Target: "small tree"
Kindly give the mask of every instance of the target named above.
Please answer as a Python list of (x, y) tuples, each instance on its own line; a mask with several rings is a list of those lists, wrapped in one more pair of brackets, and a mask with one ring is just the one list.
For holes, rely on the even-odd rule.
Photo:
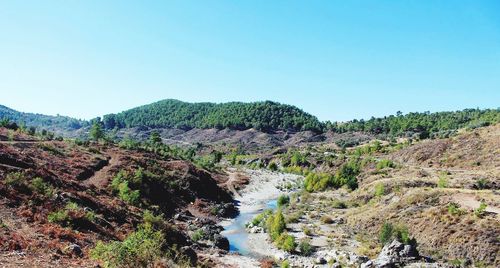
[(391, 241), (389, 240), (392, 238), (393, 232), (393, 228), (392, 224), (388, 223), (384, 223), (380, 231), (379, 237), (379, 241), (383, 244), (386, 244)]
[(104, 133), (101, 122), (96, 120), (97, 121), (94, 121), (90, 130), (90, 139), (97, 141), (104, 138)]
[(153, 144), (162, 143), (162, 140), (160, 135), (158, 131), (152, 131), (149, 138), (150, 142), (155, 143)]

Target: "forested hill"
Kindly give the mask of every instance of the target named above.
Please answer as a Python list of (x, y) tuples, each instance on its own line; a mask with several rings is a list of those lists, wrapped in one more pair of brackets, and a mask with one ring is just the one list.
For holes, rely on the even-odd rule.
[(339, 133), (356, 131), (374, 134), (382, 134), (394, 137), (399, 136), (410, 136), (418, 133), (421, 138), (446, 136), (451, 132), (463, 128), (473, 128), (495, 124), (500, 122), (500, 108), (495, 109), (467, 109), (459, 111), (441, 112), (432, 113), (426, 112), (421, 113), (415, 112), (404, 115), (399, 112), (395, 115), (388, 116), (381, 118), (372, 118), (368, 120), (354, 120), (342, 123), (333, 122), (326, 122), (325, 127), (328, 130)]
[(241, 130), (253, 128), (264, 131), (275, 130), (283, 130), (302, 131), (306, 130), (321, 131), (324, 125), (315, 117), (294, 106), (282, 104), (270, 101), (249, 103), (233, 102), (217, 104), (211, 103), (190, 103), (169, 99), (138, 107), (116, 114), (104, 115), (103, 120), (104, 124), (107, 129), (118, 128), (141, 127), (157, 127), (186, 129), (197, 128), (217, 128), (222, 129), (227, 128)]
[(88, 125), (89, 123), (86, 121), (73, 118), (65, 116), (52, 116), (40, 114), (28, 113), (20, 112), (7, 107), (0, 104), (0, 119), (7, 119), (17, 123), (23, 125), (30, 127), (36, 127), (43, 128), (49, 130), (74, 130)]

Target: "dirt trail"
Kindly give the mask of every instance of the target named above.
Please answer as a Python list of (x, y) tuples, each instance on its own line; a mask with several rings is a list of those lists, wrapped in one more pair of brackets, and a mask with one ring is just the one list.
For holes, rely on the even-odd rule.
[(110, 178), (109, 174), (112, 168), (121, 164), (118, 154), (111, 152), (109, 155), (110, 158), (107, 165), (106, 165), (94, 173), (94, 175), (88, 179), (83, 182), (83, 184), (88, 186), (93, 185), (98, 188), (100, 188), (105, 187), (108, 183)]
[[(481, 202), (477, 200), (474, 194), (462, 193), (458, 193), (452, 196), (453, 201), (457, 203), (462, 207), (467, 208), (473, 210), (478, 209), (481, 203)], [(488, 206), (486, 208), (486, 212), (494, 213), (496, 214), (500, 214), (500, 208), (496, 207)]]

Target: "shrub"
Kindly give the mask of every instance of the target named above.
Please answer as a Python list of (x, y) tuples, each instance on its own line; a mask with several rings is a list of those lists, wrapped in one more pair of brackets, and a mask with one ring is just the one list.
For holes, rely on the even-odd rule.
[(460, 210), (460, 205), (456, 203), (452, 202), (453, 203), (449, 203), (447, 207), (448, 211), (448, 213), (454, 216), (461, 215), (465, 212), (461, 209)]
[(404, 244), (412, 245), (416, 246), (417, 244), (415, 239), (410, 237), (410, 234), (406, 226), (401, 225), (399, 226), (394, 226), (390, 223), (384, 223), (380, 231), (379, 236), (379, 240), (382, 244), (386, 244), (390, 242), (393, 238), (399, 241)]
[(377, 197), (381, 197), (381, 196), (385, 195), (385, 187), (383, 183), (377, 183), (375, 187), (375, 191), (374, 195)]
[(283, 215), (280, 209), (276, 212), (276, 213), (268, 217), (266, 221), (266, 228), (271, 237), (272, 240), (274, 241), (285, 231), (286, 227), (286, 223)]
[(477, 185), (478, 189), (487, 189), (488, 187), (488, 180), (484, 178), (481, 178), (477, 180)]
[(331, 224), (333, 223), (333, 219), (329, 216), (325, 215), (323, 215), (320, 220), (321, 220), (322, 223), (327, 224)]
[(263, 212), (257, 215), (252, 221), (252, 225), (255, 226), (261, 226), (268, 217), (273, 213), (271, 209), (268, 209)]
[(383, 159), (379, 161), (376, 166), (376, 169), (379, 170), (386, 168), (395, 168), (395, 165), (393, 161), (387, 159)]
[(18, 172), (13, 172), (15, 173), (11, 173), (7, 174), (5, 181), (5, 184), (12, 187), (19, 187), (23, 185), (26, 180), (24, 173)]
[(290, 197), (287, 195), (280, 195), (278, 199), (277, 198), (277, 203), (278, 207), (288, 206), (286, 205), (288, 205), (290, 201)]
[(293, 252), (297, 246), (297, 244), (295, 241), (295, 237), (285, 232), (283, 232), (276, 240), (275, 242), (278, 248), (288, 252)]
[(59, 224), (63, 226), (67, 226), (70, 224), (70, 220), (71, 220), (66, 210), (59, 210), (49, 214), (47, 218), (50, 223), (55, 223)]
[(313, 234), (312, 228), (311, 230), (309, 227), (305, 226), (302, 228), (302, 230), (306, 236), (312, 236)]
[(474, 211), (474, 215), (481, 218), (482, 217), (485, 215), (486, 210), (487, 206), (486, 203), (482, 202), (481, 202), (480, 206)]
[(313, 252), (314, 251), (312, 246), (309, 241), (310, 240), (302, 240), (299, 244), (299, 249), (302, 255), (305, 256), (310, 256)]
[(115, 241), (108, 243), (98, 241), (94, 249), (89, 252), (92, 259), (103, 262), (105, 267), (147, 267), (162, 257), (162, 248), (165, 242), (164, 236), (160, 231), (156, 231), (147, 226), (141, 226), (137, 231), (132, 233), (123, 241)]
[(338, 209), (343, 209), (347, 208), (347, 206), (345, 202), (340, 200), (334, 200), (332, 203), (332, 207)]
[(447, 175), (443, 173), (443, 174), (440, 175), (438, 181), (437, 186), (440, 188), (447, 188), (448, 186), (448, 179)]
[[(118, 197), (129, 204), (136, 205), (140, 202), (140, 190), (132, 190), (129, 186), (129, 181), (127, 180), (128, 174), (122, 170), (115, 176), (111, 183), (111, 187), (113, 191), (118, 193)], [(139, 169), (134, 176), (134, 181), (142, 181), (142, 169)]]
[(283, 260), (280, 266), (282, 268), (290, 268), (290, 264), (289, 264), (288, 260), (284, 260), (284, 262)]
[(42, 178), (38, 177), (32, 180), (30, 185), (30, 189), (35, 192), (44, 196), (51, 196), (53, 193), (53, 189), (51, 186), (44, 182)]
[(269, 162), (268, 168), (273, 171), (276, 171), (278, 168), (277, 164), (275, 162), (271, 162), (270, 164)]
[(191, 239), (196, 242), (204, 238), (205, 234), (203, 230), (202, 229), (198, 229), (191, 235)]
[(391, 240), (393, 233), (393, 228), (392, 224), (388, 223), (384, 223), (380, 231), (379, 236), (379, 241), (383, 244), (387, 244)]

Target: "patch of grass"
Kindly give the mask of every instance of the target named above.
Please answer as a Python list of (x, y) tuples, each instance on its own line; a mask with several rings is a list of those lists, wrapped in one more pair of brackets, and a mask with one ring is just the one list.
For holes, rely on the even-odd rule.
[(345, 209), (347, 208), (347, 204), (343, 201), (337, 199), (332, 202), (332, 207), (338, 209)]
[(53, 195), (54, 189), (48, 184), (44, 182), (42, 178), (38, 177), (37, 177), (32, 180), (30, 185), (29, 188), (33, 191), (37, 193), (46, 197), (49, 197)]
[(385, 192), (385, 187), (383, 183), (380, 182), (375, 185), (375, 190), (374, 194), (376, 197), (380, 197), (384, 195), (385, 195), (386, 191)]
[(474, 211), (474, 215), (477, 217), (481, 218), (485, 215), (487, 206), (487, 204), (483, 202), (482, 201), (479, 207), (480, 208), (475, 209)]
[(130, 234), (125, 240), (106, 243), (98, 241), (95, 247), (89, 252), (92, 259), (100, 261), (107, 267), (113, 268), (118, 267), (147, 267), (161, 258), (164, 254), (162, 248), (165, 242), (164, 236), (160, 231), (156, 231), (149, 226), (141, 226), (138, 230)]
[(387, 168), (395, 168), (396, 166), (394, 162), (390, 160), (386, 159), (382, 159), (377, 163), (376, 168), (377, 170), (381, 170)]
[(53, 212), (48, 215), (47, 220), (51, 223), (55, 223), (59, 224), (63, 226), (69, 226), (70, 224), (71, 219), (69, 216), (67, 211), (65, 210), (60, 210)]
[(53, 155), (58, 156), (64, 156), (64, 152), (61, 151), (61, 150), (50, 144), (40, 143), (39, 146), (42, 150), (46, 151)]
[(204, 238), (205, 234), (203, 230), (202, 229), (198, 229), (191, 235), (191, 239), (196, 242)]
[(438, 180), (437, 186), (440, 188), (447, 188), (449, 186), (448, 177), (446, 173), (441, 173)]
[(18, 172), (8, 173), (5, 179), (5, 184), (8, 186), (15, 187), (19, 187), (23, 185), (25, 183), (26, 179), (24, 173)]
[(459, 204), (452, 202), (453, 203), (449, 203), (447, 207), (448, 213), (454, 216), (459, 216), (465, 213), (466, 212), (461, 209)]

